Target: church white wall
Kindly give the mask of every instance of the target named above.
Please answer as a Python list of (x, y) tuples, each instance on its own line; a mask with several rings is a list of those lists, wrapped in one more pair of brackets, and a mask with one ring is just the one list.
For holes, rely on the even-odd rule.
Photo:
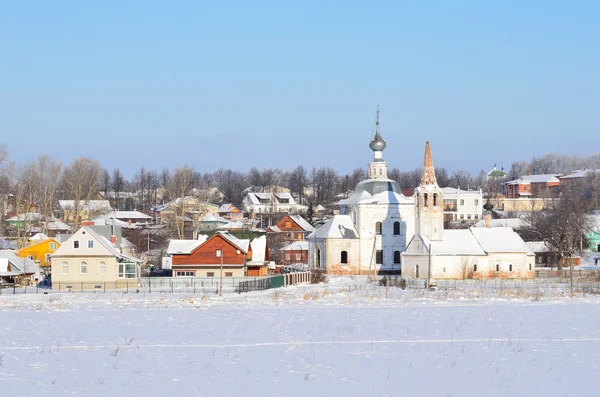
[[(332, 239), (309, 240), (309, 267), (325, 269), (328, 273), (337, 274), (356, 274), (360, 267), (360, 245), (358, 239), (341, 239), (336, 238)], [(342, 257), (342, 251), (347, 251), (348, 263), (341, 263)]]
[[(535, 266), (535, 256), (529, 256), (524, 253), (489, 253), (488, 256), (489, 259), (488, 272), (491, 275), (498, 272), (500, 277), (533, 277)], [(497, 265), (500, 270), (495, 270)]]

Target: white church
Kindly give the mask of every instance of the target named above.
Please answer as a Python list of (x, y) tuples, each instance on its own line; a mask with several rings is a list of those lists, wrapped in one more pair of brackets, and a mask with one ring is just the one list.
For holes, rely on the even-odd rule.
[(387, 166), (382, 154), (387, 145), (379, 133), (379, 120), (377, 116), (375, 136), (369, 145), (374, 154), (373, 161), (369, 164), (368, 178), (357, 185), (353, 194), (338, 203), (340, 212), (308, 236), (309, 248), (309, 267), (324, 269), (332, 275), (396, 272), (400, 270), (403, 277), (414, 278), (430, 278), (534, 277), (534, 254), (516, 232), (506, 227), (491, 227), (456, 230), (444, 230), (444, 200), (443, 191), (437, 184), (429, 141), (426, 145), (423, 173), (420, 185), (415, 191), (414, 197), (407, 197), (403, 195), (397, 182), (387, 178)]

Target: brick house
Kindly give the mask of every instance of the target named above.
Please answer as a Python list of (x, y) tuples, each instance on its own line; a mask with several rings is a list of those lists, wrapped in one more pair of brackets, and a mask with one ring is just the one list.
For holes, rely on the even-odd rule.
[(287, 265), (291, 264), (300, 263), (308, 264), (308, 249), (309, 251), (308, 241), (304, 240), (305, 241), (299, 241), (293, 242), (289, 244), (282, 248), (283, 254), (281, 264)]
[(506, 194), (508, 198), (519, 198), (524, 197), (528, 198), (533, 197), (541, 197), (548, 196), (553, 197), (557, 196), (560, 185), (560, 181), (557, 176), (559, 174), (546, 174), (542, 175), (526, 175), (512, 181), (505, 182)]

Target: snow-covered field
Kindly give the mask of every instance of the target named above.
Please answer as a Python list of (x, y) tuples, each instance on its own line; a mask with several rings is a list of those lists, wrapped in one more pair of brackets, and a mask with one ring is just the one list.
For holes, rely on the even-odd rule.
[(404, 291), (342, 278), (323, 286), (301, 286), (237, 295), (122, 294), (64, 294), (0, 296), (0, 396), (267, 396), (596, 396), (600, 394), (600, 299), (593, 296), (570, 298), (546, 298), (533, 295), (516, 297), (442, 291)]

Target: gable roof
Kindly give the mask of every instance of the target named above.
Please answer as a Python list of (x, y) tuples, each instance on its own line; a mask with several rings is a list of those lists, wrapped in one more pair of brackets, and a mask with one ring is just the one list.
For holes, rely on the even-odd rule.
[[(79, 206), (80, 210), (97, 211), (111, 211), (113, 210), (108, 200), (89, 200), (87, 201), (83, 200), (79, 200)], [(75, 200), (59, 200), (59, 206), (64, 210), (75, 210)]]
[(308, 241), (304, 240), (300, 241), (293, 242), (280, 249), (283, 251), (308, 251), (309, 247)]
[[(57, 257), (64, 256), (70, 256), (89, 255), (83, 247), (80, 252), (75, 253), (71, 251), (71, 244), (66, 244), (74, 238), (80, 238), (81, 235), (86, 233), (104, 249), (107, 253), (120, 259), (126, 259), (138, 262), (143, 262), (139, 259), (130, 257), (120, 252), (120, 250), (111, 243), (108, 239), (97, 232), (91, 227), (83, 226), (67, 239), (63, 241), (61, 246), (52, 255)], [(96, 247), (92, 248), (96, 250)]]
[(199, 235), (197, 240), (170, 240), (167, 250), (167, 254), (171, 255), (174, 254), (190, 254), (194, 250), (201, 245), (207, 240), (208, 236), (206, 235)]
[(313, 232), (315, 229), (312, 225), (301, 216), (299, 215), (289, 215), (290, 218), (300, 227), (305, 231), (308, 232)]
[(31, 241), (38, 241), (45, 240), (49, 239), (49, 237), (43, 233), (38, 233), (36, 234), (30, 238), (28, 239)]
[[(491, 227), (507, 227), (511, 228), (516, 229), (526, 228), (531, 226), (529, 223), (519, 218), (503, 218), (499, 219), (491, 219)], [(477, 222), (473, 226), (478, 228), (481, 227), (486, 227), (486, 223), (485, 219)]]
[(483, 249), (484, 250), (489, 253), (525, 253), (533, 255), (531, 250), (519, 235), (510, 227), (498, 227), (494, 228), (472, 228), (468, 229), (475, 237)]
[(337, 215), (327, 221), (320, 227), (306, 237), (312, 239), (319, 238), (342, 238), (355, 239), (359, 237), (358, 233), (349, 215)]

